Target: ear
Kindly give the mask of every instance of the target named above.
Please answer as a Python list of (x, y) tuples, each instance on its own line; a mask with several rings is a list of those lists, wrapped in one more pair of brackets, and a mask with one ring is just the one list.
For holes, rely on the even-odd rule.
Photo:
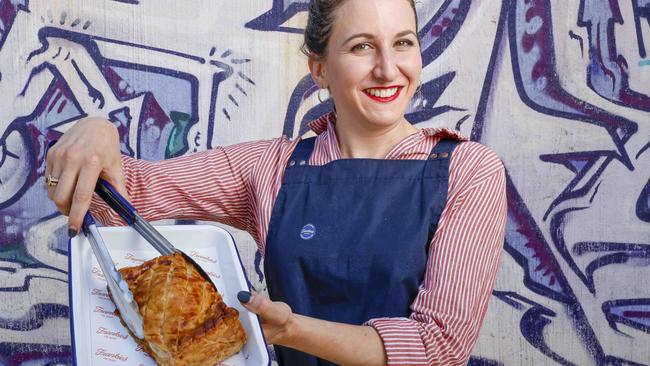
[(308, 64), (312, 78), (317, 85), (322, 88), (328, 88), (329, 86), (326, 75), (326, 71), (323, 58), (315, 55), (311, 53), (308, 57)]

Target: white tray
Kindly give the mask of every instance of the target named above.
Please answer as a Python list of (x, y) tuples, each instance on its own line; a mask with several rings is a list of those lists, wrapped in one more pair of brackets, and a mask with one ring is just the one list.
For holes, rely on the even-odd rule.
[[(139, 347), (114, 313), (114, 303), (109, 299), (105, 280), (86, 237), (82, 233), (69, 241), (69, 275), (72, 345), (75, 365), (88, 366), (120, 365), (155, 366), (155, 362)], [(269, 355), (257, 316), (244, 308), (237, 299), (236, 294), (242, 290), (250, 290), (234, 241), (228, 232), (216, 226), (204, 225), (155, 226), (173, 245), (192, 257), (212, 278), (227, 305), (237, 309), (248, 340), (242, 351), (221, 362), (219, 366), (265, 366), (271, 364)], [(99, 230), (118, 269), (139, 264), (160, 255), (136, 231), (129, 227), (106, 227)]]

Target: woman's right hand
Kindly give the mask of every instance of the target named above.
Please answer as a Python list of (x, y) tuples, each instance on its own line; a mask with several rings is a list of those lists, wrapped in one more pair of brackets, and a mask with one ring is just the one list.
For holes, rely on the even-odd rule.
[(90, 205), (98, 176), (107, 181), (117, 189), (120, 194), (129, 199), (126, 191), (124, 174), (121, 165), (119, 135), (116, 127), (109, 121), (103, 118), (86, 118), (79, 121), (64, 134), (47, 152), (45, 176), (51, 176), (58, 179), (58, 185), (47, 187), (48, 196), (56, 205), (61, 212), (69, 217), (69, 236), (75, 236), (81, 228), (83, 218)]

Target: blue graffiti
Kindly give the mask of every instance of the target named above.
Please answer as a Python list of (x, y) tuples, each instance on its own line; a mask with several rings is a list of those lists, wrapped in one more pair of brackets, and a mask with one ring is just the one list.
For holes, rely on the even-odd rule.
[(29, 11), (29, 0), (0, 0), (0, 22), (0, 48), (1, 50), (5, 40), (10, 31), (18, 11)]
[(421, 43), (423, 62), (424, 65), (428, 65), (442, 54), (453, 41), (466, 19), (470, 8), (472, 4), (471, 0), (447, 0), (440, 8), (433, 17), (420, 27), (418, 34)]
[[(650, 111), (650, 98), (629, 88), (629, 77), (627, 73), (628, 64), (625, 58), (617, 53), (615, 37), (614, 24), (623, 24), (623, 19), (617, 2), (606, 2), (587, 0), (582, 0), (580, 10), (578, 25), (588, 29), (589, 41), (590, 46), (589, 50), (591, 62), (588, 68), (587, 83), (593, 90), (607, 100), (632, 108), (636, 108), (641, 110)], [(640, 9), (638, 14), (643, 13)]]
[(262, 31), (275, 31), (301, 34), (305, 30), (299, 28), (283, 26), (284, 23), (293, 17), (298, 13), (303, 11), (307, 11), (309, 6), (309, 0), (274, 0), (272, 8), (263, 14), (245, 24), (245, 27)]
[[(650, 144), (643, 136), (644, 120), (631, 117), (650, 110), (648, 91), (632, 90), (630, 66), (648, 67), (646, 34), (650, 23), (650, 0), (634, 0), (630, 2), (581, 0), (577, 13), (565, 15), (572, 23), (567, 35), (553, 34), (552, 9), (561, 5), (547, 0), (504, 0), (501, 5), (494, 43), (482, 84), (458, 86), (464, 74), (451, 67), (422, 84), (408, 108), (406, 118), (415, 124), (425, 123), (452, 111), (459, 114), (455, 127), (471, 122), (471, 139), (489, 144), (487, 132), (493, 123), (515, 124), (519, 121), (487, 121), (490, 109), (510, 107), (490, 105), (490, 98), (501, 91), (493, 88), (504, 63), (512, 64), (513, 92), (525, 108), (568, 124), (579, 124), (601, 132), (614, 146), (596, 150), (554, 149), (534, 157), (536, 163), (562, 168), (567, 180), (533, 209), (523, 187), (514, 184), (516, 171), (508, 167), (508, 210), (505, 255), (523, 270), (523, 287), (537, 297), (511, 291), (495, 291), (492, 299), (508, 306), (520, 315), (518, 332), (523, 347), (529, 346), (553, 364), (573, 365), (548, 337), (550, 327), (567, 315), (581, 344), (596, 365), (640, 365), (612, 352), (592, 316), (600, 316), (605, 329), (639, 342), (638, 332), (650, 334), (649, 294), (609, 296), (599, 286), (598, 275), (616, 268), (643, 268), (650, 258), (650, 243), (619, 238), (577, 238), (568, 235), (572, 216), (593, 211), (616, 167), (637, 179), (634, 189), (621, 188), (631, 219), (650, 224), (650, 182), (644, 169)], [(43, 270), (48, 272), (24, 275), (24, 280), (0, 288), (0, 293), (29, 292), (40, 279), (60, 283), (61, 270), (32, 256), (25, 246), (29, 229), (59, 216), (57, 208), (47, 200), (41, 181), (48, 142), (59, 137), (62, 129), (91, 113), (86, 106), (92, 105), (118, 127), (122, 153), (148, 160), (161, 160), (212, 147), (216, 121), (234, 122), (259, 81), (248, 69), (251, 57), (238, 57), (232, 48), (211, 46), (198, 54), (84, 34), (99, 22), (75, 18), (68, 10), (55, 14), (43, 13), (38, 34), (40, 46), (27, 57), (31, 70), (18, 95), (23, 98), (38, 90), (27, 111), (4, 122), (7, 128), (0, 132), (0, 166), (8, 170), (30, 169), (18, 177), (0, 176), (0, 263), (0, 275), (11, 276), (22, 270)], [(418, 1), (418, 6), (432, 10), (418, 20), (424, 67), (434, 65), (456, 48), (461, 30), (474, 24), (470, 16), (481, 4), (472, 0)], [(332, 100), (315, 103), (318, 88), (307, 74), (294, 85), (281, 123), (282, 133), (293, 138), (308, 132), (308, 122), (332, 110)], [(292, 25), (308, 8), (310, 0), (274, 0), (268, 12), (253, 14), (243, 26), (248, 31), (302, 33), (301, 27)], [(0, 365), (45, 364), (70, 364), (73, 351), (69, 346), (0, 342)], [(38, 331), (49, 319), (68, 318), (68, 306), (46, 302), (30, 305), (24, 314), (14, 318), (0, 314), (0, 331)], [(102, 45), (127, 46), (134, 52), (153, 52), (211, 70), (203, 81), (189, 71), (112, 58), (102, 53)], [(595, 93), (590, 100), (568, 90), (559, 79), (566, 70), (559, 69), (555, 45), (570, 41), (586, 59), (580, 69), (586, 91)], [(0, 0), (0, 52), (15, 24), (30, 12), (28, 0)], [(466, 88), (481, 88), (476, 107), (458, 107), (442, 101), (446, 92)], [(626, 41), (616, 29), (627, 21), (637, 34), (634, 52), (622, 54)], [(53, 233), (58, 244), (51, 244), (50, 251), (67, 256), (65, 229)], [(468, 365), (505, 365), (504, 360), (473, 356)], [(262, 257), (258, 250), (254, 256), (255, 283), (263, 282)], [(122, 8), (140, 9), (144, 3), (138, 0), (111, 0)], [(623, 115), (607, 108), (609, 102), (630, 110)], [(91, 62), (77, 59), (71, 49), (81, 49)], [(7, 81), (11, 68), (0, 75), (0, 82)], [(64, 40), (75, 46), (68, 49), (55, 41)], [(40, 86), (43, 75), (51, 75), (51, 81)], [(587, 313), (595, 307), (599, 314)], [(97, 85), (98, 78), (107, 86)]]
[(632, 0), (634, 18), (637, 41), (638, 51), (639, 49), (639, 56), (644, 59), (647, 55), (642, 32), (641, 27), (641, 18), (645, 18), (650, 27), (650, 0)]
[(522, 99), (529, 107), (542, 113), (597, 125), (606, 129), (610, 135), (614, 144), (618, 150), (616, 157), (627, 166), (631, 168), (632, 164), (624, 145), (638, 129), (637, 123), (623, 117), (612, 114), (596, 106), (583, 101), (564, 90), (558, 78), (558, 71), (555, 64), (551, 23), (550, 3), (546, 0), (529, 1), (516, 0), (511, 3), (509, 18), (509, 27), (510, 45), (517, 89)]

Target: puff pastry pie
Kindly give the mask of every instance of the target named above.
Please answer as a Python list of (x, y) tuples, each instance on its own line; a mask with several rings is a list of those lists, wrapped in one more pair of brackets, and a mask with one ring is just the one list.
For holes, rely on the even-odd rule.
[(123, 268), (119, 270), (133, 294), (143, 318), (145, 336), (143, 340), (136, 339), (144, 349), (160, 366), (181, 366), (185, 365), (202, 366), (212, 366), (239, 351), (246, 341), (246, 336), (239, 320), (238, 310), (229, 307), (224, 303), (220, 294), (201, 276), (193, 265), (185, 260), (181, 254), (175, 253), (171, 255), (157, 257), (138, 266)]

